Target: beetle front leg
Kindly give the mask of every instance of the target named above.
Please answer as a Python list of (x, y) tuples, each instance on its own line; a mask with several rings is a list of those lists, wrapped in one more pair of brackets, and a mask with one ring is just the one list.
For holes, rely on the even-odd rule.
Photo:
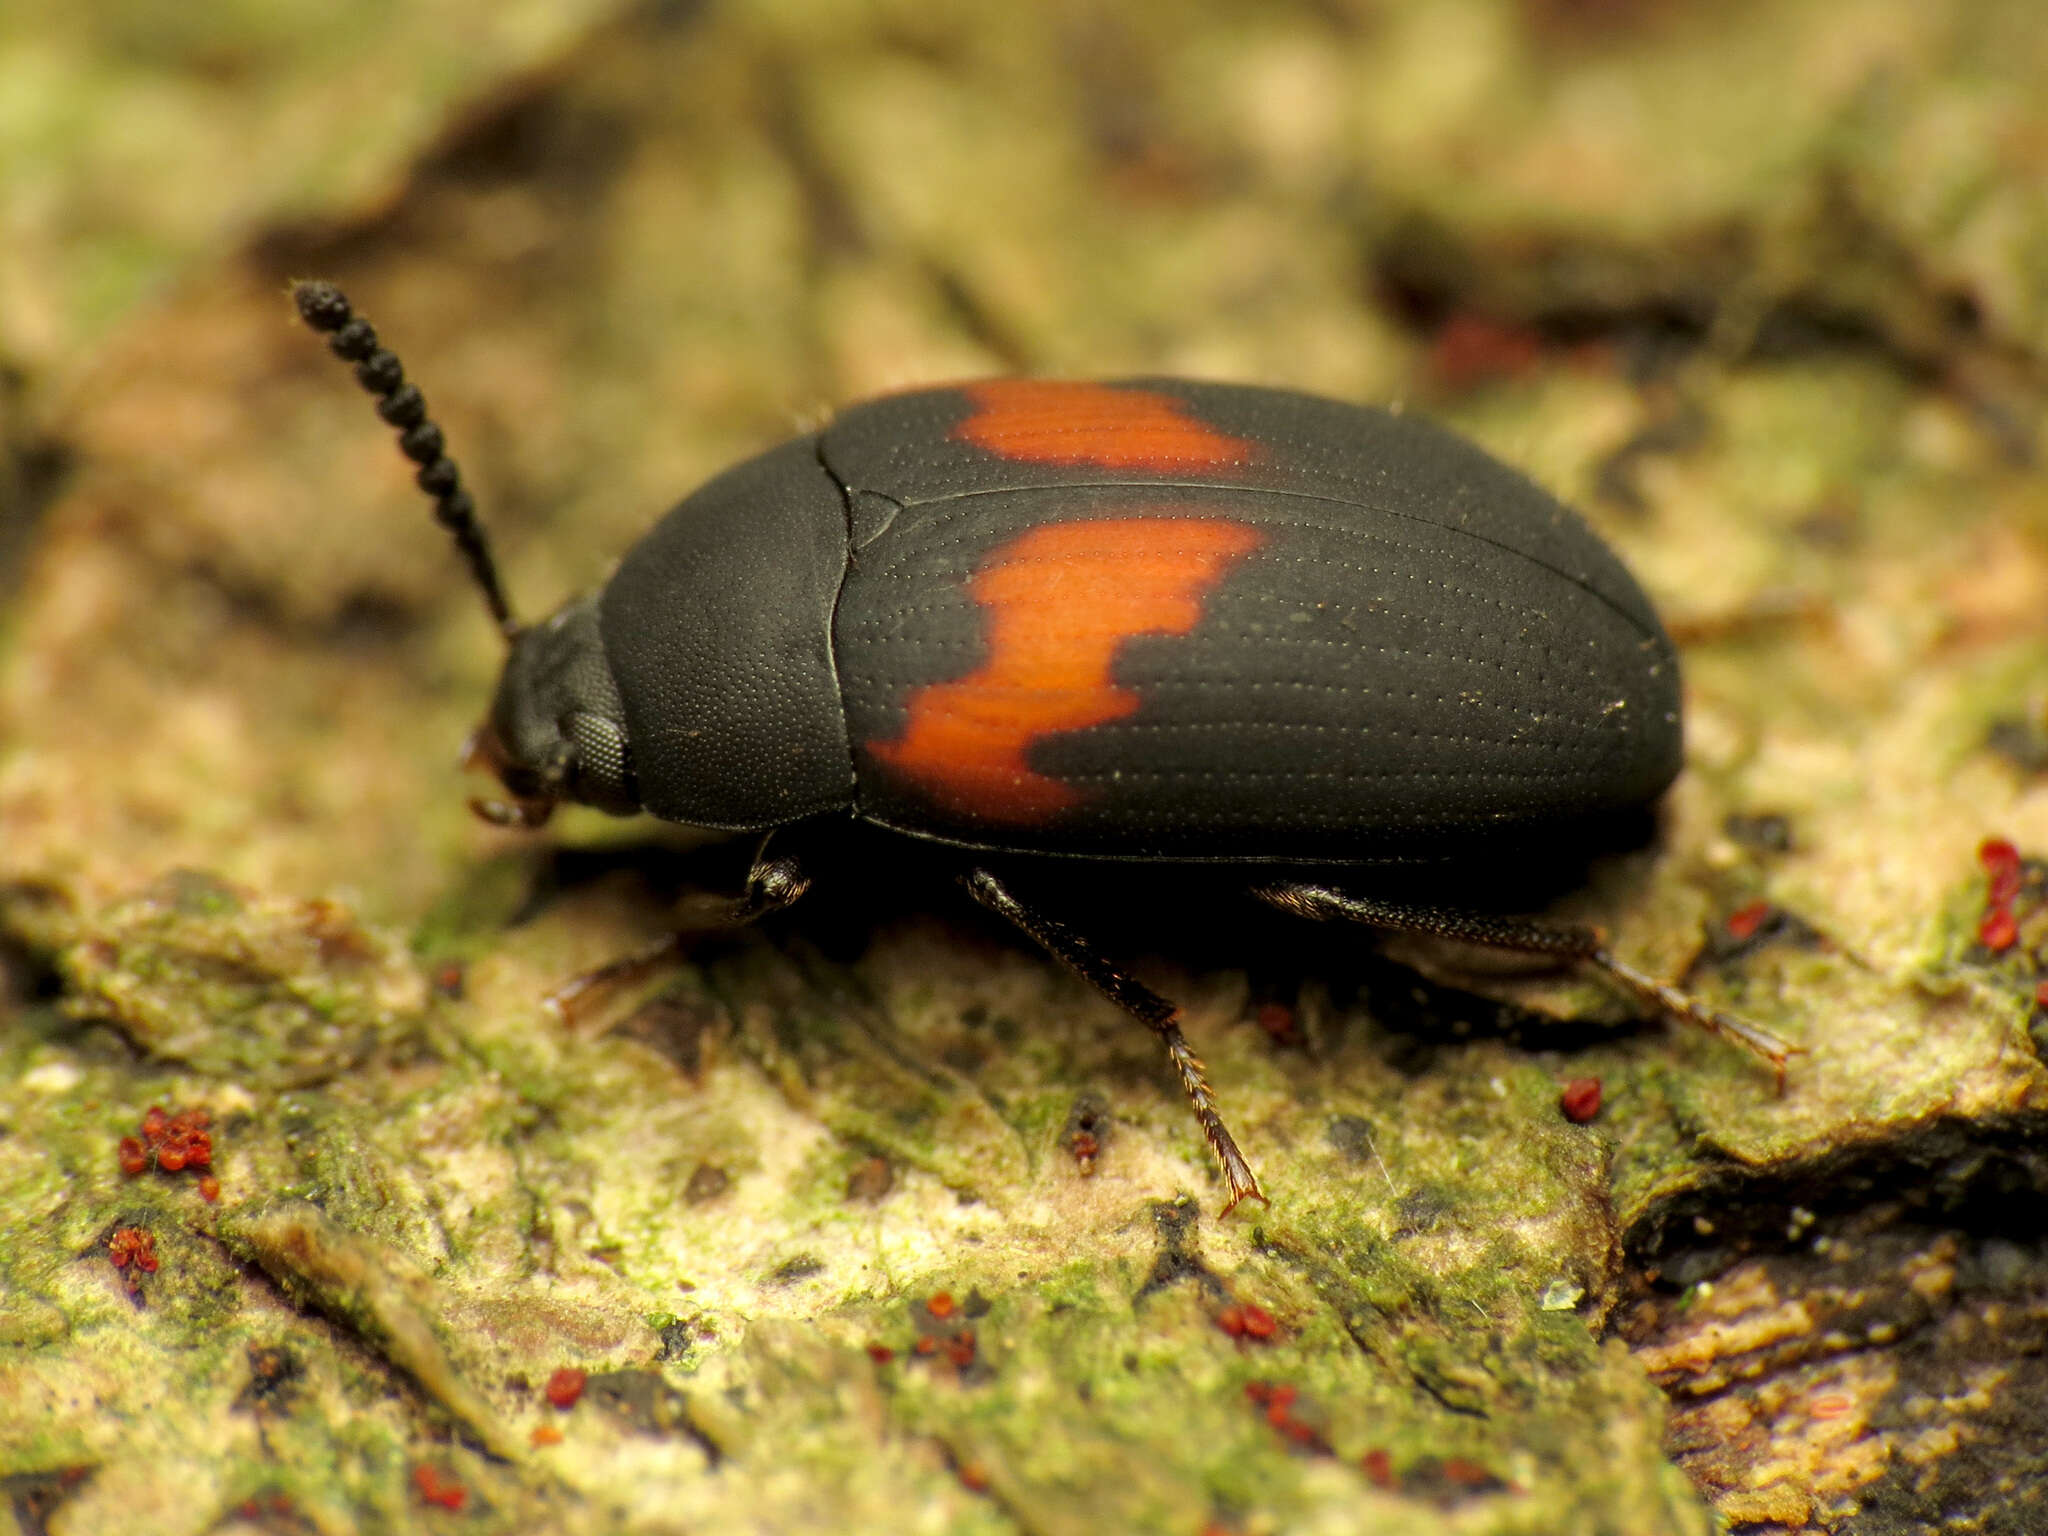
[(1405, 932), (1590, 965), (1653, 1009), (1740, 1044), (1771, 1066), (1782, 1093), (1789, 1059), (1804, 1049), (1748, 1022), (1714, 1009), (1614, 957), (1594, 929), (1389, 901), (1350, 894), (1327, 886), (1297, 882), (1278, 882), (1254, 887), (1251, 894), (1285, 912), (1314, 921), (1344, 920), (1392, 931)]
[(1152, 1029), (1160, 1038), (1194, 1112), (1220, 1164), (1229, 1189), (1225, 1216), (1247, 1197), (1268, 1201), (1220, 1114), (1202, 1063), (1188, 1044), (1176, 1020), (1177, 1006), (1104, 959), (1085, 938), (1064, 924), (1023, 903), (998, 876), (983, 868), (974, 868), (961, 877), (961, 882), (980, 904), (1008, 920), (1116, 1006)]
[(811, 881), (794, 857), (767, 858), (764, 843), (751, 864), (740, 894), (723, 903), (704, 920), (669, 934), (639, 950), (569, 979), (546, 996), (542, 1004), (572, 1028), (597, 1003), (621, 986), (637, 982), (681, 961), (687, 939), (692, 933), (740, 927), (792, 905), (808, 891)]

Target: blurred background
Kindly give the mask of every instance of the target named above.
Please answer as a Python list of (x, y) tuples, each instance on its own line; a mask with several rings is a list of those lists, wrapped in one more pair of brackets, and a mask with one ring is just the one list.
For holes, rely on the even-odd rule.
[[(76, 4), (0, 11), (0, 1478), (22, 1530), (593, 1529), (1649, 1531), (2037, 1531), (2047, 1526), (2047, 910), (2036, 852), (2048, 850), (2048, 493), (2040, 469), (2048, 314), (2048, 21), (2036, 0), (1348, 0), (1159, 6), (560, 0)], [(1685, 647), (1689, 757), (1657, 849), (1599, 872), (1559, 913), (1608, 925), (1630, 957), (1808, 1045), (1785, 1096), (1725, 1047), (1671, 1033), (1569, 978), (1463, 983), (1336, 955), (1157, 959), (1276, 1203), (1217, 1224), (1214, 1177), (1148, 1038), (943, 899), (791, 924), (708, 953), (607, 1031), (567, 1032), (537, 1008), (548, 984), (663, 932), (685, 842), (578, 813), (535, 840), (477, 826), (454, 757), (494, 679), (499, 644), (367, 402), (291, 315), (288, 281), (340, 282), (427, 390), (527, 613), (594, 584), (655, 515), (711, 474), (873, 392), (981, 374), (1177, 373), (1284, 385), (1439, 415), (1578, 506), (1639, 575)], [(216, 1187), (118, 1152), (152, 1103), (208, 1110)], [(1560, 1112), (1562, 1084), (1606, 1086), (1590, 1126)]]

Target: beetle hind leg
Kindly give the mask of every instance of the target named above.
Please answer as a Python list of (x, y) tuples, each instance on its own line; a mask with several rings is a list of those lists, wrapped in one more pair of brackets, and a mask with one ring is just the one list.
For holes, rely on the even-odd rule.
[(644, 947), (571, 977), (549, 991), (542, 999), (543, 1008), (573, 1030), (584, 1024), (593, 1010), (622, 987), (644, 980), (667, 966), (680, 963), (684, 942), (681, 933), (670, 933)]
[(689, 933), (743, 926), (795, 903), (808, 891), (811, 881), (794, 858), (767, 858), (765, 849), (754, 858), (739, 896), (719, 901), (717, 910), (704, 921), (692, 922), (687, 929), (673, 932), (636, 951), (568, 979), (545, 996), (543, 1006), (572, 1028), (619, 988), (644, 980), (658, 971), (681, 962)]
[(1222, 1213), (1227, 1214), (1246, 1198), (1268, 1200), (1220, 1114), (1203, 1065), (1186, 1040), (1176, 1020), (1177, 1006), (1104, 959), (1081, 934), (1021, 901), (1000, 878), (984, 868), (975, 868), (961, 877), (961, 883), (983, 906), (1005, 918), (1115, 1005), (1150, 1028), (1160, 1038), (1196, 1118), (1218, 1160), (1230, 1192)]
[(1548, 956), (1593, 967), (1623, 990), (1658, 1011), (1740, 1045), (1771, 1066), (1781, 1093), (1790, 1059), (1804, 1049), (1756, 1025), (1714, 1009), (1614, 957), (1594, 929), (1380, 900), (1310, 883), (1280, 882), (1253, 887), (1251, 895), (1293, 915), (1317, 921), (1343, 920), (1392, 931), (1412, 933), (1510, 951)]

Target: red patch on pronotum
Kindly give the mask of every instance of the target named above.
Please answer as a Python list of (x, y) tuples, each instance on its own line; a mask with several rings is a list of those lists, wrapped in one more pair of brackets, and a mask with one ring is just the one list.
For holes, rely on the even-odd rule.
[(1138, 634), (1186, 635), (1202, 617), (1205, 600), (1233, 563), (1259, 547), (1260, 532), (1235, 520), (1158, 517), (1042, 524), (999, 546), (986, 557), (966, 589), (987, 612), (986, 661), (963, 679), (919, 688), (909, 698), (905, 728), (897, 740), (869, 742), (869, 750), (949, 810), (1004, 824), (1040, 822), (1080, 802), (1080, 790), (1029, 768), (1025, 752), (1042, 737), (1115, 721), (1139, 709), (1139, 695), (1112, 682), (1111, 669), (1121, 644)]
[(1220, 432), (1189, 416), (1186, 404), (1164, 393), (1078, 382), (1004, 379), (964, 386), (976, 409), (950, 431), (950, 440), (969, 443), (1008, 461), (1064, 466), (1087, 466), (1162, 474), (1208, 470), (1251, 462), (1261, 457), (1257, 443)]

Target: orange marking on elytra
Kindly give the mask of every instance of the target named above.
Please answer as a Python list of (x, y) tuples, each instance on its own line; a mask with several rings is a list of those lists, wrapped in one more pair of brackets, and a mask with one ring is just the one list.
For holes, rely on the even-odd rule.
[(937, 806), (992, 822), (1019, 824), (1039, 822), (1081, 802), (1082, 791), (1028, 767), (1025, 752), (1039, 738), (1122, 719), (1139, 708), (1138, 694), (1111, 681), (1111, 667), (1123, 641), (1141, 634), (1186, 635), (1200, 619), (1206, 599), (1233, 563), (1260, 546), (1261, 534), (1243, 523), (1220, 519), (1131, 518), (1042, 524), (990, 551), (966, 589), (987, 612), (986, 659), (974, 672), (955, 681), (920, 687), (909, 697), (905, 729), (895, 740), (868, 742), (868, 751), (920, 787)]
[(1158, 392), (1065, 381), (997, 379), (963, 387), (978, 409), (952, 429), (951, 440), (971, 443), (1007, 461), (1141, 471), (1156, 474), (1210, 470), (1253, 462), (1261, 456), (1257, 444), (1216, 430), (1191, 417), (1184, 402)]

